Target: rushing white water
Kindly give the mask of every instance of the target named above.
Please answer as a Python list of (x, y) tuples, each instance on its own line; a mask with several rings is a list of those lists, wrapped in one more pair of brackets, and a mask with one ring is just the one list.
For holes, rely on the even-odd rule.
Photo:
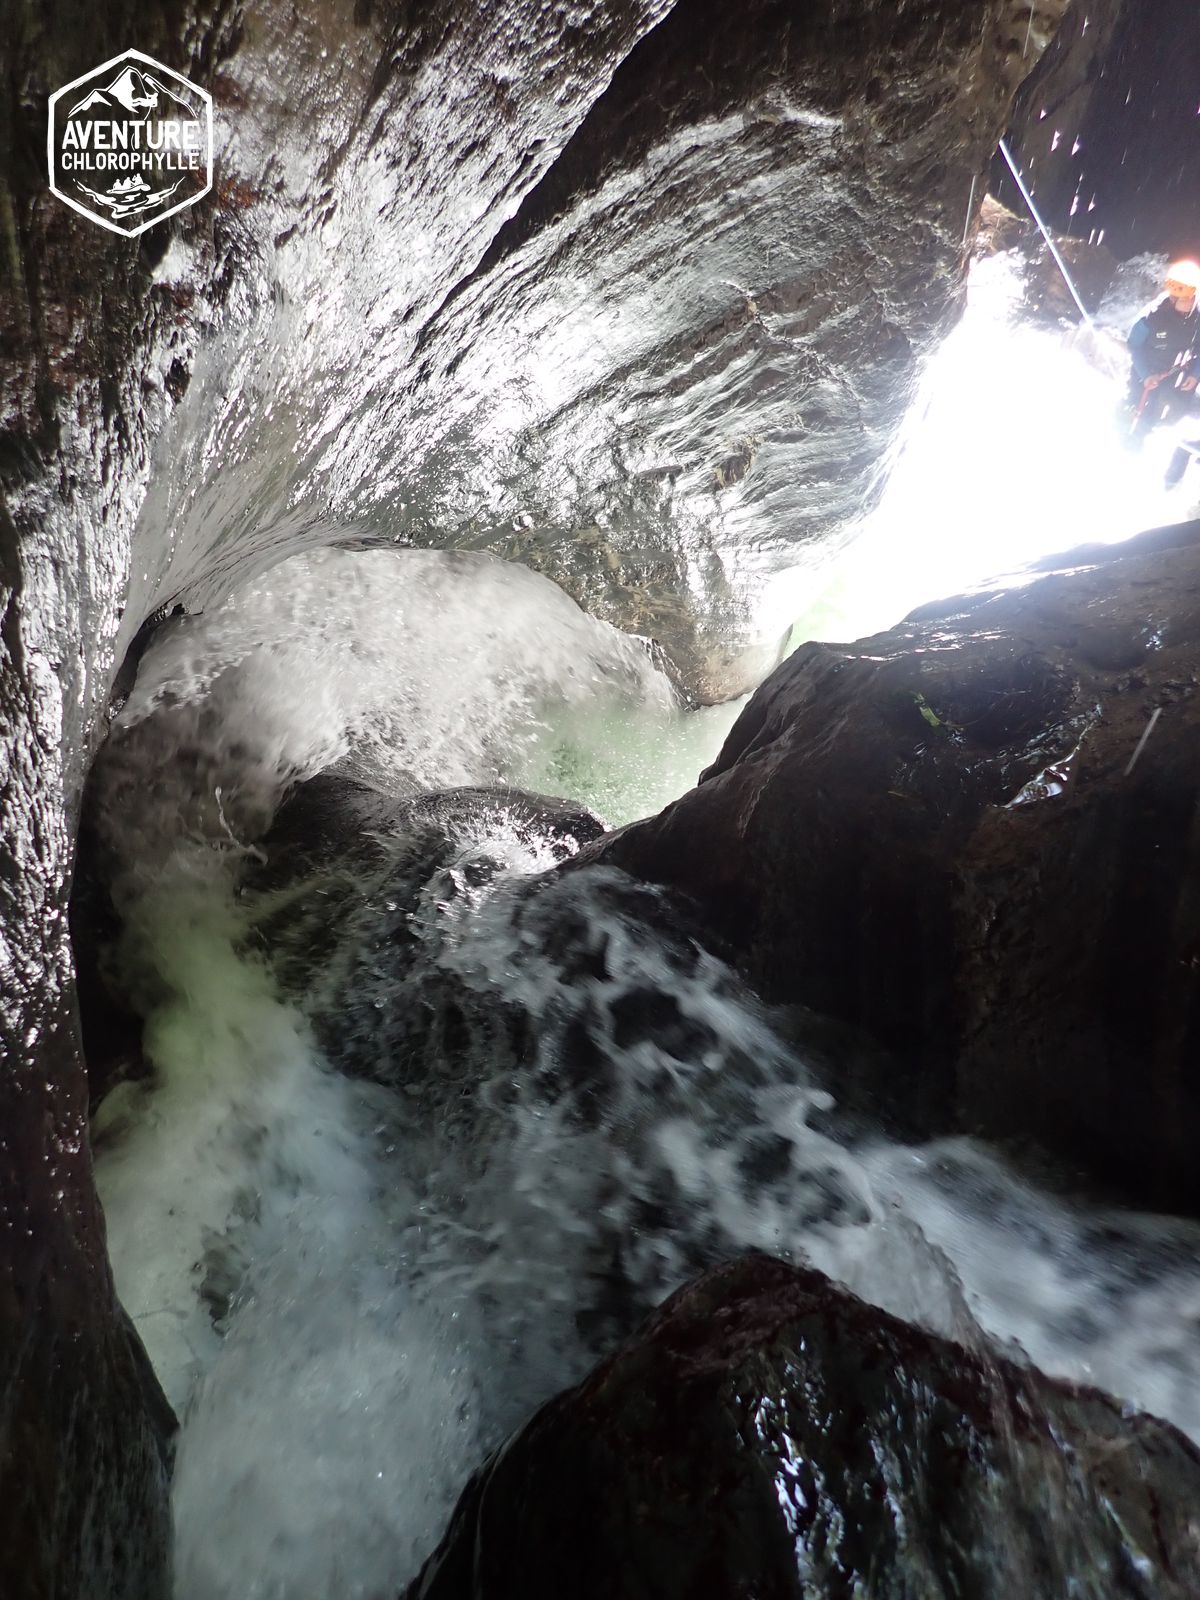
[[(113, 1090), (97, 1119), (98, 1173), (118, 1286), (183, 1421), (175, 1478), (178, 1600), (298, 1600), (395, 1595), (436, 1541), (469, 1471), (539, 1401), (577, 1377), (641, 1312), (708, 1261), (750, 1245), (807, 1260), (888, 1308), (964, 1339), (1018, 1346), (1044, 1370), (1087, 1379), (1200, 1433), (1200, 1229), (1163, 1219), (1090, 1211), (1035, 1189), (969, 1140), (918, 1148), (838, 1134), (836, 1108), (803, 1057), (721, 963), (694, 947), (660, 897), (595, 868), (534, 885), (553, 859), (549, 847), (502, 819), (460, 829), (413, 905), (395, 898), (388, 866), (365, 875), (343, 924), (332, 887), (317, 917), (340, 929), (337, 960), (315, 965), (302, 992), (287, 993), (256, 941), (261, 905), (236, 882), (287, 785), (338, 761), (396, 795), (460, 784), (516, 784), (568, 792), (618, 822), (665, 802), (711, 757), (733, 712), (683, 713), (643, 646), (586, 617), (545, 580), (475, 555), (334, 550), (281, 565), (209, 615), (172, 624), (151, 648), (100, 769), (101, 831), (126, 932), (124, 974), (145, 1011), (153, 1082)], [(360, 1075), (338, 1073), (319, 1041), (333, 1035)], [(412, 949), (396, 964), (398, 928)], [(454, 1013), (453, 1034), (429, 1022)]]
[[(511, 783), (572, 797), (616, 824), (650, 813), (687, 787), (718, 747), (742, 703), (684, 712), (646, 645), (585, 614), (552, 582), (522, 567), (468, 552), (327, 549), (275, 567), (211, 613), (174, 622), (156, 637), (151, 670), (140, 675), (119, 725), (170, 744), (201, 740), (211, 762), (225, 749), (229, 771), (207, 774), (206, 814), (219, 787), (224, 805), (215, 826), (255, 827), (282, 785), (343, 759), (383, 788), (398, 793), (470, 783)], [(196, 817), (194, 783), (184, 779), (189, 792), (174, 795), (193, 829), (211, 833), (214, 819)], [(160, 793), (155, 807), (172, 837), (179, 823)], [(170, 779), (166, 759), (156, 763), (159, 783)], [(160, 707), (153, 733), (143, 727)]]
[[(464, 1305), (442, 1308), (415, 1292), (410, 1238), (424, 1206), (407, 1181), (419, 1144), (393, 1095), (329, 1071), (299, 1007), (281, 997), (269, 967), (246, 949), (247, 917), (233, 890), (237, 871), (287, 785), (339, 760), (399, 795), (438, 786), (516, 782), (573, 789), (618, 821), (663, 803), (708, 759), (737, 708), (686, 716), (642, 645), (585, 616), (549, 581), (481, 556), (328, 550), (269, 572), (213, 613), (160, 630), (105, 755), (100, 823), (115, 894), (125, 919), (124, 975), (147, 1015), (145, 1045), (154, 1083), (119, 1085), (103, 1104), (94, 1135), (115, 1276), (172, 1402), (187, 1420), (177, 1460), (180, 1596), (376, 1594), (395, 1590), (436, 1538), (471, 1463), (535, 1401), (580, 1372), (564, 1352), (535, 1366), (538, 1377), (499, 1386), (465, 1331)], [(508, 844), (514, 868), (529, 873), (551, 860), (515, 837)], [(522, 1298), (537, 1305), (540, 1285), (535, 1251)], [(512, 1236), (537, 1234), (537, 1206)], [(504, 1185), (510, 1215), (523, 1191)]]
[[(722, 964), (657, 930), (616, 874), (592, 872), (560, 884), (532, 919), (512, 917), (524, 883), (545, 859), (497, 834), (462, 841), (463, 874), (482, 849), (507, 857), (508, 871), (476, 897), (449, 901), (435, 883), (419, 915), (427, 959), (401, 979), (369, 957), (353, 978), (362, 1008), (415, 1006), (441, 973), (481, 999), (519, 1006), (542, 1024), (529, 1061), (462, 1055), (464, 1074), (424, 1095), (352, 1082), (328, 1071), (297, 1007), (285, 1001), (262, 966), (235, 953), (232, 927), (205, 926), (199, 903), (175, 911), (197, 942), (178, 946), (180, 992), (160, 1011), (148, 1043), (161, 1077), (122, 1139), (105, 1107), (112, 1149), (100, 1162), (119, 1285), (184, 1416), (177, 1466), (178, 1592), (182, 1597), (372, 1595), (394, 1591), (432, 1548), (469, 1469), (540, 1401), (574, 1379), (646, 1308), (711, 1259), (751, 1245), (810, 1261), (871, 1299), (959, 1338), (1016, 1341), (1044, 1369), (1097, 1382), (1200, 1433), (1198, 1230), (1158, 1219), (1080, 1213), (1033, 1190), (965, 1140), (916, 1149), (871, 1142), (848, 1148), (811, 1121), (831, 1103)], [(581, 1027), (588, 1044), (581, 1076), (572, 1050)], [(570, 927), (587, 929), (582, 951), (561, 936)]]
[(376, 1135), (380, 1111), (367, 1090), (325, 1070), (297, 1009), (280, 1003), (265, 967), (235, 951), (236, 915), (219, 879), (174, 877), (171, 909), (159, 906), (163, 971), (175, 991), (153, 1012), (146, 1047), (157, 1073), (150, 1091), (114, 1090), (100, 1118), (99, 1171), (117, 1281), (170, 1397), (186, 1423), (177, 1462), (176, 1494), (179, 1511), (178, 1592), (183, 1595), (377, 1594), (379, 1578), (411, 1571), (457, 1488), (462, 1461), (471, 1457), (461, 1381), (428, 1325), (406, 1306), (395, 1282), (392, 1238), (377, 1203), (398, 1178), (382, 1168)]

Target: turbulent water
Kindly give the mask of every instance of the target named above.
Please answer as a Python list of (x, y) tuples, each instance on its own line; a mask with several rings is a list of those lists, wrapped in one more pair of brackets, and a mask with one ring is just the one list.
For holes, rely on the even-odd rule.
[(332, 928), (333, 956), (285, 978), (260, 938), (279, 897), (252, 889), (263, 830), (287, 787), (334, 764), (399, 798), (463, 784), (514, 785), (570, 796), (617, 823), (662, 805), (710, 758), (736, 710), (685, 712), (647, 647), (584, 616), (547, 581), (480, 556), (338, 549), (286, 562), (206, 616), (172, 621), (149, 649), (97, 773), (99, 852), (126, 929), (117, 966), (144, 1013), (152, 1079), (113, 1090), (96, 1123), (98, 1171), (118, 1286), (182, 1420), (175, 1484), (179, 1600), (394, 1595), (434, 1545), (464, 1480), (486, 1451), (698, 1267), (750, 1245), (812, 1263), (889, 1309), (960, 1337), (1013, 1348), (1047, 1371), (1086, 1378), (1200, 1435), (1200, 1229), (1162, 1219), (1091, 1211), (1034, 1189), (969, 1140), (910, 1148), (843, 1127), (823, 1079), (828, 1064), (792, 1018), (786, 1036), (720, 961), (700, 950), (658, 895), (605, 870), (550, 871), (563, 847), (504, 814), (459, 826), (411, 900), (394, 891), (403, 837), (386, 842), (382, 860), (319, 884), (295, 926)]

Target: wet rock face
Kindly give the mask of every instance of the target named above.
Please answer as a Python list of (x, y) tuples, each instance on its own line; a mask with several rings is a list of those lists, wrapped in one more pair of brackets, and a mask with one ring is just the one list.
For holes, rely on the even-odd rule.
[[(574, 1375), (615, 1346), (668, 1291), (744, 1243), (746, 1228), (784, 1248), (811, 1229), (854, 1230), (870, 1223), (870, 1206), (837, 1145), (808, 1128), (808, 1113), (822, 1097), (732, 972), (706, 952), (670, 898), (611, 869), (569, 874), (552, 869), (600, 827), (576, 807), (513, 791), (456, 790), (385, 803), (332, 774), (301, 789), (263, 843), (266, 860), (246, 888), (246, 905), (264, 955), (304, 1011), (328, 1060), (350, 1077), (386, 1088), (378, 1114), (404, 1186), (419, 1196), (420, 1235), (395, 1254), (459, 1293), (462, 1318), (474, 1319), (463, 1241), (488, 1260), (487, 1304), (505, 1334), (504, 1379), (492, 1375), (500, 1405), (529, 1392), (536, 1350), (551, 1350)], [(820, 1061), (821, 1029), (805, 1039), (804, 1059)]]
[[(987, 76), (1001, 94), (1008, 43), (1005, 9), (793, 7), (760, 0), (739, 15), (720, 4), (677, 7), (633, 49), (540, 183), (421, 329), (420, 374), (438, 396), (460, 388), (453, 412), (437, 419), (419, 480), (416, 510), (426, 521), (471, 528), (499, 551), (544, 567), (591, 609), (661, 640), (702, 698), (721, 698), (752, 680), (739, 615), (764, 572), (796, 560), (796, 545), (830, 534), (860, 503), (917, 363), (957, 295), (980, 105), (968, 111), (969, 85)], [(438, 485), (433, 505), (420, 480)]]
[[(243, 889), (254, 909), (256, 935), (287, 986), (304, 995), (324, 979), (325, 997), (317, 1005), (317, 1024), (331, 1057), (353, 1073), (373, 1073), (358, 1056), (407, 1058), (436, 1008), (435, 996), (409, 992), (405, 986), (422, 948), (421, 913), (426, 904), (445, 911), (453, 901), (469, 904), (506, 865), (501, 844), (489, 849), (487, 839), (504, 831), (515, 847), (541, 851), (546, 867), (569, 859), (582, 845), (603, 836), (603, 823), (571, 802), (512, 789), (456, 788), (399, 799), (333, 770), (301, 784), (284, 803), (260, 844), (261, 864), (249, 873)], [(365, 1040), (383, 1031), (372, 998), (376, 991), (387, 994), (387, 1014), (395, 1013), (397, 1038)], [(362, 967), (382, 966), (381, 982), (367, 986)], [(431, 989), (438, 986), (434, 972), (424, 974)], [(330, 962), (337, 968), (330, 987)], [(394, 1071), (402, 1079), (401, 1058)]]
[(508, 1597), (741, 1595), (990, 1596), (1073, 1594), (1091, 1600), (1184, 1598), (1200, 1581), (1194, 1519), (1200, 1459), (1183, 1435), (1151, 1418), (1125, 1414), (1108, 1397), (980, 1356), (873, 1309), (816, 1274), (753, 1255), (707, 1274), (667, 1302), (628, 1345), (578, 1387), (553, 1400), (469, 1484), (441, 1545), (406, 1600), (504, 1600)]
[[(501, 819), (523, 837), (540, 840), (560, 859), (603, 834), (605, 828), (591, 813), (568, 801), (512, 789), (466, 787), (425, 793), (400, 800), (352, 777), (330, 770), (298, 786), (281, 806), (261, 844), (263, 866), (251, 876), (255, 890), (278, 889), (330, 870), (350, 871), (388, 864), (393, 872), (412, 862), (412, 884), (405, 892), (408, 899), (451, 854), (455, 837), (472, 828), (484, 830)], [(401, 861), (395, 861), (387, 841), (408, 841)]]
[(778, 669), (754, 696), (701, 784), (656, 818), (630, 827), (588, 853), (694, 896), (711, 928), (740, 952), (740, 964), (769, 1000), (796, 1000), (869, 1029), (900, 1062), (884, 1092), (931, 1127), (955, 1127), (1040, 1142), (1147, 1203), (1200, 1208), (1195, 1150), (1200, 1131), (1200, 845), (1196, 753), (1200, 727), (1200, 545), (1194, 523), (1106, 551), (1078, 551), (1071, 570), (924, 609), (890, 632), (849, 646), (806, 645)]
[[(846, 5), (671, 8), (664, 0), (578, 7), (374, 4), (341, 0), (302, 9), (177, 1), (149, 15), (118, 0), (84, 9), (65, 3), (11, 8), (0, 110), (0, 219), (6, 243), (0, 290), (0, 710), (8, 759), (0, 836), (0, 922), (6, 939), (0, 1023), (9, 1070), (0, 1088), (0, 1125), (26, 1130), (0, 1152), (0, 1192), (16, 1239), (0, 1338), (5, 1460), (26, 1461), (34, 1410), (7, 1402), (29, 1378), (15, 1352), (57, 1346), (63, 1294), (88, 1305), (74, 1360), (44, 1374), (53, 1415), (67, 1416), (86, 1368), (94, 1417), (124, 1415), (110, 1475), (37, 1480), (92, 1523), (108, 1506), (161, 1506), (161, 1482), (129, 1465), (153, 1456), (150, 1412), (118, 1400), (114, 1321), (83, 1137), (83, 1074), (75, 1054), (66, 901), (78, 800), (117, 661), (155, 606), (181, 598), (197, 606), (303, 543), (389, 537), (493, 549), (543, 567), (599, 612), (658, 636), (698, 694), (721, 694), (740, 681), (750, 548), (829, 530), (854, 504), (902, 403), (915, 356), (943, 323), (956, 291), (965, 205), (1019, 76), (1019, 9), (1005, 0)], [(217, 106), (217, 182), (208, 200), (133, 242), (96, 230), (47, 194), (43, 171), (45, 102), (49, 92), (132, 43), (210, 88)], [(55, 1286), (63, 1260), (80, 1281)]]
[(304, 539), (393, 538), (491, 549), (547, 570), (592, 610), (659, 639), (700, 696), (738, 692), (760, 661), (744, 610), (766, 569), (795, 561), (795, 543), (826, 536), (855, 511), (907, 395), (917, 358), (944, 326), (958, 294), (969, 197), (1019, 75), (1031, 65), (1062, 4), (1041, 5), (1032, 48), (1023, 53), (1024, 9), (994, 0), (895, 7), (827, 2), (798, 16), (779, 0), (760, 0), (737, 17), (714, 3), (492, 13), (453, 4), (418, 26), (402, 7), (370, 16), (331, 6), (297, 27), (265, 11), (241, 27), (210, 75), (220, 110), (222, 194), (212, 206), (213, 245), (186, 220), (177, 245), (153, 265), (153, 298), (193, 305), (212, 331), (184, 394), (194, 350), (182, 346), (158, 380), (176, 411), (133, 560), (134, 610), (180, 595), (195, 605), (229, 583), (238, 562), (265, 563)]
[[(1048, 249), (1044, 247), (1035, 254), (1026, 290), (1025, 307), (1031, 318), (1052, 324), (1067, 321), (1078, 323), (1081, 319), (1076, 303)], [(1104, 245), (1092, 245), (1083, 240), (1061, 239), (1059, 243), (1060, 252), (1067, 263), (1075, 289), (1090, 315), (1097, 311), (1117, 272), (1118, 260)]]
[[(129, 1596), (133, 1600), (169, 1600), (171, 1527), (167, 1496), (170, 1444), (176, 1423), (134, 1330), (116, 1304), (104, 1252), (103, 1221), (92, 1189), (86, 1130), (86, 1095), (75, 1041), (65, 1022), (39, 1039), (38, 1078), (5, 1089), (0, 1147), (6, 1185), (2, 1191), (4, 1344), (3, 1494), (0, 1498), (0, 1571), (4, 1595), (73, 1600), (82, 1595)], [(6, 1050), (5, 1072), (16, 1072), (14, 1054)]]
[[(1045, 219), (1055, 230), (1066, 231), (1072, 227), (1071, 209), (1083, 162), (1091, 160), (1090, 150), (1084, 155), (1085, 133), (1093, 100), (1104, 93), (1101, 74), (1114, 65), (1113, 53), (1123, 16), (1135, 8), (1125, 0), (1072, 0), (1058, 31), (1020, 89), (1014, 103), (1008, 137), (1009, 145)], [(1002, 156), (996, 154), (990, 176), (993, 192), (1015, 211), (1025, 215), (1025, 204)], [(1093, 195), (1084, 195), (1073, 226), (1085, 238), (1105, 224), (1086, 208)], [(1123, 99), (1128, 83), (1118, 91)]]
[[(1053, 226), (1085, 239), (1103, 232), (1104, 241), (1122, 258), (1148, 251), (1191, 255), (1200, 247), (1200, 207), (1190, 177), (1200, 156), (1200, 130), (1197, 126), (1195, 84), (1200, 71), (1200, 45), (1189, 0), (1073, 0), (1057, 35), (1023, 85), (1013, 109), (1010, 141), (1031, 183), (1037, 204)], [(1008, 204), (1017, 206), (1015, 187), (997, 159), (991, 178)]]
[(530, 1032), (526, 1013), (478, 997), (441, 959), (461, 917), (470, 914), (505, 870), (539, 856), (545, 869), (566, 860), (605, 831), (598, 819), (571, 802), (511, 789), (461, 788), (396, 799), (333, 770), (300, 785), (282, 807), (261, 844), (262, 864), (249, 874), (244, 888), (258, 940), (284, 986), (304, 1002), (328, 1059), (350, 1074), (420, 1091), (418, 1079), (434, 1103), (463, 1094), (463, 1082), (491, 1073), (501, 1061), (514, 1071)]
[[(128, 587), (132, 519), (149, 477), (151, 441), (171, 406), (164, 381), (176, 360), (189, 368), (200, 326), (220, 300), (228, 233), (212, 220), (198, 235), (210, 291), (182, 298), (151, 282), (152, 251), (90, 227), (50, 197), (44, 183), (45, 96), (49, 91), (133, 42), (178, 64), (184, 56), (185, 8), (14, 6), (5, 15), (6, 75), (0, 98), (0, 215), (5, 242), (0, 294), (0, 725), (5, 764), (0, 806), (0, 1191), (0, 1417), (0, 1590), (11, 1596), (126, 1595), (164, 1600), (171, 1583), (166, 1454), (172, 1419), (136, 1338), (115, 1302), (90, 1170), (86, 1086), (77, 1037), (67, 907), (77, 797), (100, 724)], [(220, 54), (229, 32), (209, 14), (203, 25), (208, 51)]]

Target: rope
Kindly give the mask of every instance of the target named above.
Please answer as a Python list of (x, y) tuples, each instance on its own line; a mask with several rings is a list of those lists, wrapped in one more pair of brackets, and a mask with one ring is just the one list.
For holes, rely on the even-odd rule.
[(1067, 266), (1049, 230), (1038, 211), (1029, 191), (1005, 140), (1001, 139), (998, 147), (1016, 182), (1021, 194), (1053, 257), (1089, 331), (1095, 332), (1093, 322), (1074, 284)]

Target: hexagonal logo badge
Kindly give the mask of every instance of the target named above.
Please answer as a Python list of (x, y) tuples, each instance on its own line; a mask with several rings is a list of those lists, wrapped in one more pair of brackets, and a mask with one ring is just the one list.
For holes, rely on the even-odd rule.
[(130, 49), (57, 90), (49, 99), (47, 145), (50, 188), (59, 199), (100, 226), (122, 235), (135, 236), (200, 200), (212, 187), (212, 102), (209, 94), (148, 55)]

